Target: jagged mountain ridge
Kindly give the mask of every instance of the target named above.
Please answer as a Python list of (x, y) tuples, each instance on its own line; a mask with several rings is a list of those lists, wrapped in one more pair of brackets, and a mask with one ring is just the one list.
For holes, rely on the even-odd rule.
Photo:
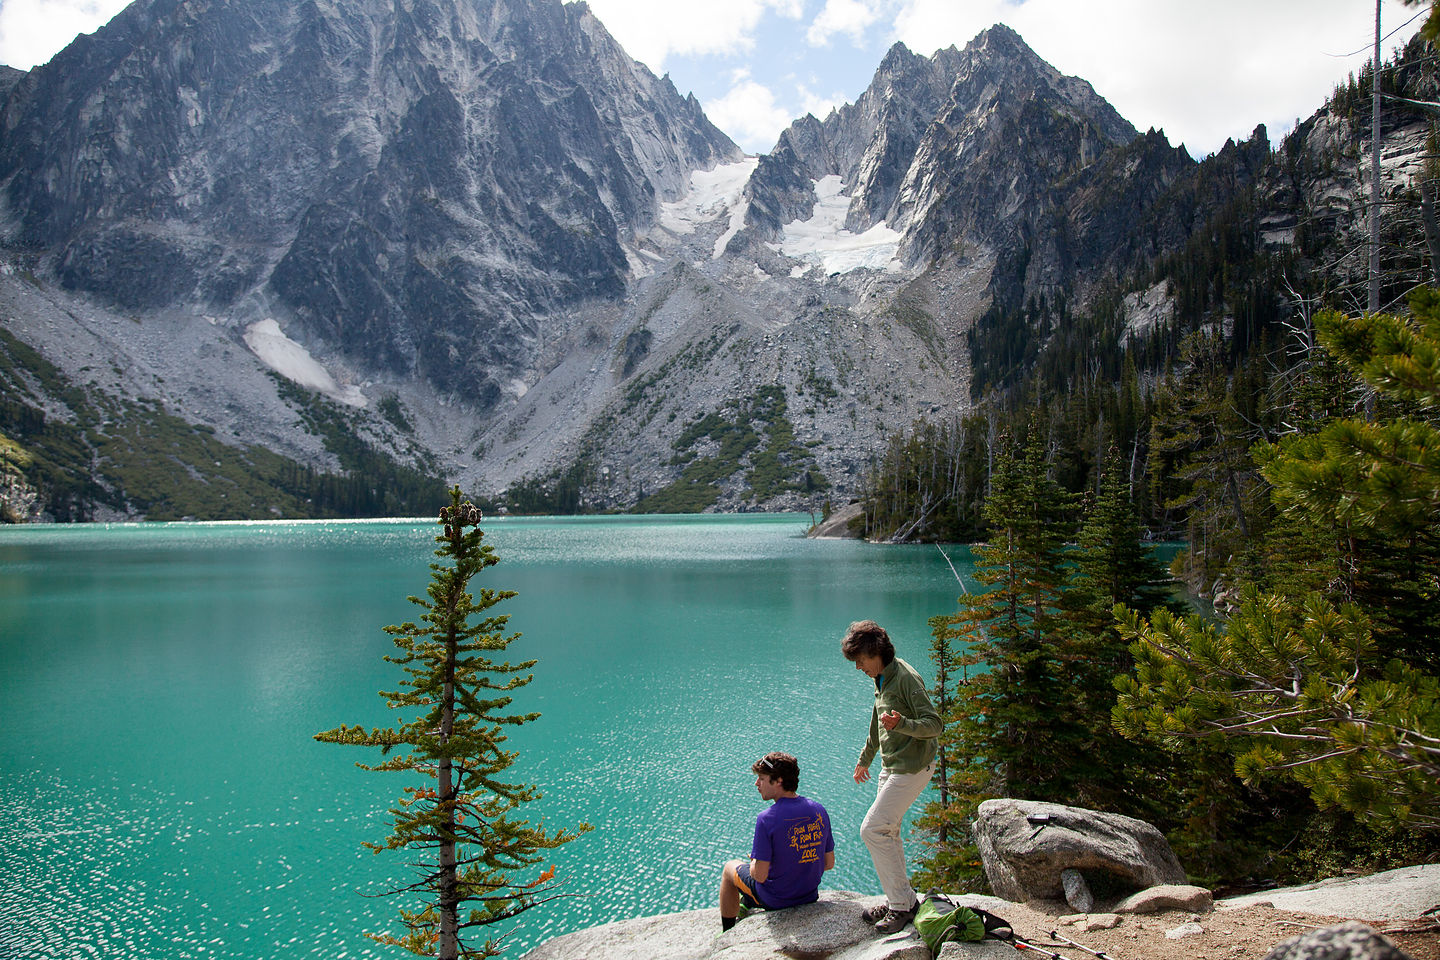
[(1199, 195), (1194, 161), (1154, 131), (1141, 137), (1081, 79), (1062, 77), (1004, 26), (929, 58), (893, 48), (864, 96), (822, 121), (802, 117), (766, 156), (744, 160), (695, 105), (627, 57), (583, 5), (545, 0), (308, 4), (262, 16), (264, 3), (138, 2), (99, 33), (15, 81), (0, 103), (0, 195), (5, 203), (0, 299), (9, 327), (97, 390), (153, 398), (234, 442), (257, 440), (312, 464), (332, 463), (267, 379), (267, 367), (356, 406), (350, 415), (367, 441), (486, 494), (531, 478), (567, 474), (589, 506), (627, 506), (667, 491), (694, 508), (795, 507), (854, 492), (877, 445), (919, 416), (951, 417), (970, 405), (965, 332), (986, 309), (1044, 292), (1084, 290), (1185, 242), (1223, 198)]
[(653, 220), (659, 200), (679, 195), (692, 169), (739, 156), (739, 150), (706, 120), (698, 105), (627, 57), (584, 5), (528, 0), (308, 3), (140, 0), (92, 37), (83, 37), (19, 83), (0, 113), (0, 168), (17, 244), (51, 255), (61, 284), (136, 311), (195, 304), (245, 323), (283, 309), (311, 336), (370, 366), (466, 392), (483, 411), (534, 361), (535, 316), (590, 298), (621, 295), (629, 268), (622, 245)]
[[(852, 201), (845, 226), (858, 233), (887, 218), (900, 179), (908, 169), (920, 137), (945, 104), (959, 69), (959, 55), (953, 46), (936, 52), (933, 58), (919, 57), (897, 42), (879, 65), (870, 85), (854, 103), (836, 108), (823, 123), (810, 114), (793, 122), (782, 134), (746, 190), (753, 206), (747, 221), (766, 240), (774, 240), (784, 222), (809, 218), (816, 197), (808, 183), (830, 175), (840, 176)], [(804, 199), (784, 201), (784, 194), (798, 185)], [(785, 219), (763, 216), (769, 209), (786, 213)]]
[[(883, 221), (906, 234), (902, 254), (912, 263), (934, 256), (947, 233), (986, 233), (986, 222), (973, 216), (955, 221), (955, 210), (936, 206), (950, 189), (976, 193), (982, 184), (964, 181), (965, 173), (994, 166), (994, 152), (1037, 139), (1050, 147), (1056, 126), (1067, 122), (1077, 127), (1076, 146), (1062, 152), (1068, 162), (1083, 168), (1108, 148), (1130, 142), (1137, 133), (1085, 80), (1064, 76), (1032, 52), (1012, 29), (996, 24), (960, 51), (952, 46), (923, 58), (897, 43), (884, 58), (867, 90), (853, 103), (834, 110), (824, 122), (808, 115), (785, 130), (749, 188), (754, 205), (750, 224), (762, 239), (773, 240), (780, 226), (771, 210), (808, 217), (814, 196), (796, 203), (795, 185), (833, 175), (841, 176), (850, 203), (845, 226), (858, 234)], [(1055, 179), (1041, 161), (1033, 171), (1036, 177)]]

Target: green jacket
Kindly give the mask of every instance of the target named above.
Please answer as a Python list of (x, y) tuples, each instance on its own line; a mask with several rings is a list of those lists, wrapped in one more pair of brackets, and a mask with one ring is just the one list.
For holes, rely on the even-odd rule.
[[(914, 774), (930, 766), (937, 753), (937, 739), (944, 728), (941, 719), (931, 702), (922, 678), (909, 664), (897, 657), (885, 667), (876, 681), (876, 690), (868, 737), (859, 759), (859, 765), (869, 767), (878, 749), (881, 756), (883, 770), (901, 774)], [(902, 719), (893, 730), (887, 730), (879, 723), (879, 716), (892, 710), (898, 711)]]

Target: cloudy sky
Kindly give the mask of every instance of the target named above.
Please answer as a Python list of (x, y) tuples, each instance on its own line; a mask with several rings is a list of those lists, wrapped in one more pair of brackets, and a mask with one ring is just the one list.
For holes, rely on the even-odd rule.
[[(1009, 24), (1044, 58), (1065, 73), (1085, 78), (1141, 131), (1156, 126), (1198, 158), (1218, 150), (1228, 137), (1246, 138), (1257, 123), (1265, 123), (1273, 142), (1321, 105), (1337, 83), (1366, 63), (1373, 43), (1375, 9), (1372, 0), (589, 0), (590, 7), (628, 51), (658, 74), (668, 73), (682, 93), (693, 92), (716, 124), (750, 152), (766, 152), (790, 120), (811, 111), (822, 118), (831, 107), (853, 100), (865, 89), (886, 50), (897, 40), (923, 55), (952, 44), (960, 46), (996, 22)], [(0, 0), (0, 62), (24, 69), (47, 60), (80, 32), (91, 32), (125, 5), (121, 0)], [(1421, 8), (1383, 0), (1384, 57), (1417, 30)]]

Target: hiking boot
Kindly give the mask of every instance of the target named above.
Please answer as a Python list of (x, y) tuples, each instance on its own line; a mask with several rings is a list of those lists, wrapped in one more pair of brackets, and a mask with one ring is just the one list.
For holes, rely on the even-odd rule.
[(913, 920), (917, 909), (913, 907), (908, 910), (896, 911), (892, 909), (887, 909), (884, 916), (874, 924), (875, 930), (882, 934), (891, 934), (899, 931)]
[(880, 920), (889, 912), (889, 906), (883, 903), (879, 905), (870, 907), (862, 911), (861, 917), (863, 921), (869, 924), (873, 924)]

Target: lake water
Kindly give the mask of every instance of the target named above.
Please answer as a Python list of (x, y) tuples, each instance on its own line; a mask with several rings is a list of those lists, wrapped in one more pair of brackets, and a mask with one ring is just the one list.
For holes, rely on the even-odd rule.
[[(0, 956), (8, 958), (379, 958), (404, 953), (372, 944), (362, 933), (389, 929), (406, 897), (370, 897), (412, 880), (405, 854), (370, 854), (360, 844), (385, 838), (386, 809), (414, 779), (356, 769), (372, 751), (315, 743), (311, 734), (343, 723), (392, 724), (378, 690), (396, 688), (400, 669), (381, 660), (395, 649), (381, 627), (419, 616), (405, 597), (425, 592), (436, 524), (413, 521), (122, 525), (0, 528)], [(750, 515), (563, 519), (496, 518), (483, 526), (502, 560), (471, 583), (520, 592), (497, 608), (523, 636), (510, 647), (511, 658), (540, 660), (515, 707), (544, 714), (511, 738), (521, 757), (512, 772), (546, 794), (531, 810), (551, 826), (590, 821), (596, 830), (555, 853), (553, 863), (575, 897), (537, 907), (516, 920), (505, 951), (511, 957), (557, 934), (610, 920), (713, 905), (720, 863), (746, 854), (759, 801), (749, 763), (773, 748), (800, 756), (802, 792), (827, 804), (837, 836), (837, 864), (825, 886), (880, 893), (857, 829), (875, 788), (849, 780), (871, 709), (868, 682), (837, 651), (848, 622), (872, 617), (890, 629), (902, 657), (928, 671), (928, 616), (953, 611), (959, 586), (937, 548), (804, 540), (807, 516)]]

